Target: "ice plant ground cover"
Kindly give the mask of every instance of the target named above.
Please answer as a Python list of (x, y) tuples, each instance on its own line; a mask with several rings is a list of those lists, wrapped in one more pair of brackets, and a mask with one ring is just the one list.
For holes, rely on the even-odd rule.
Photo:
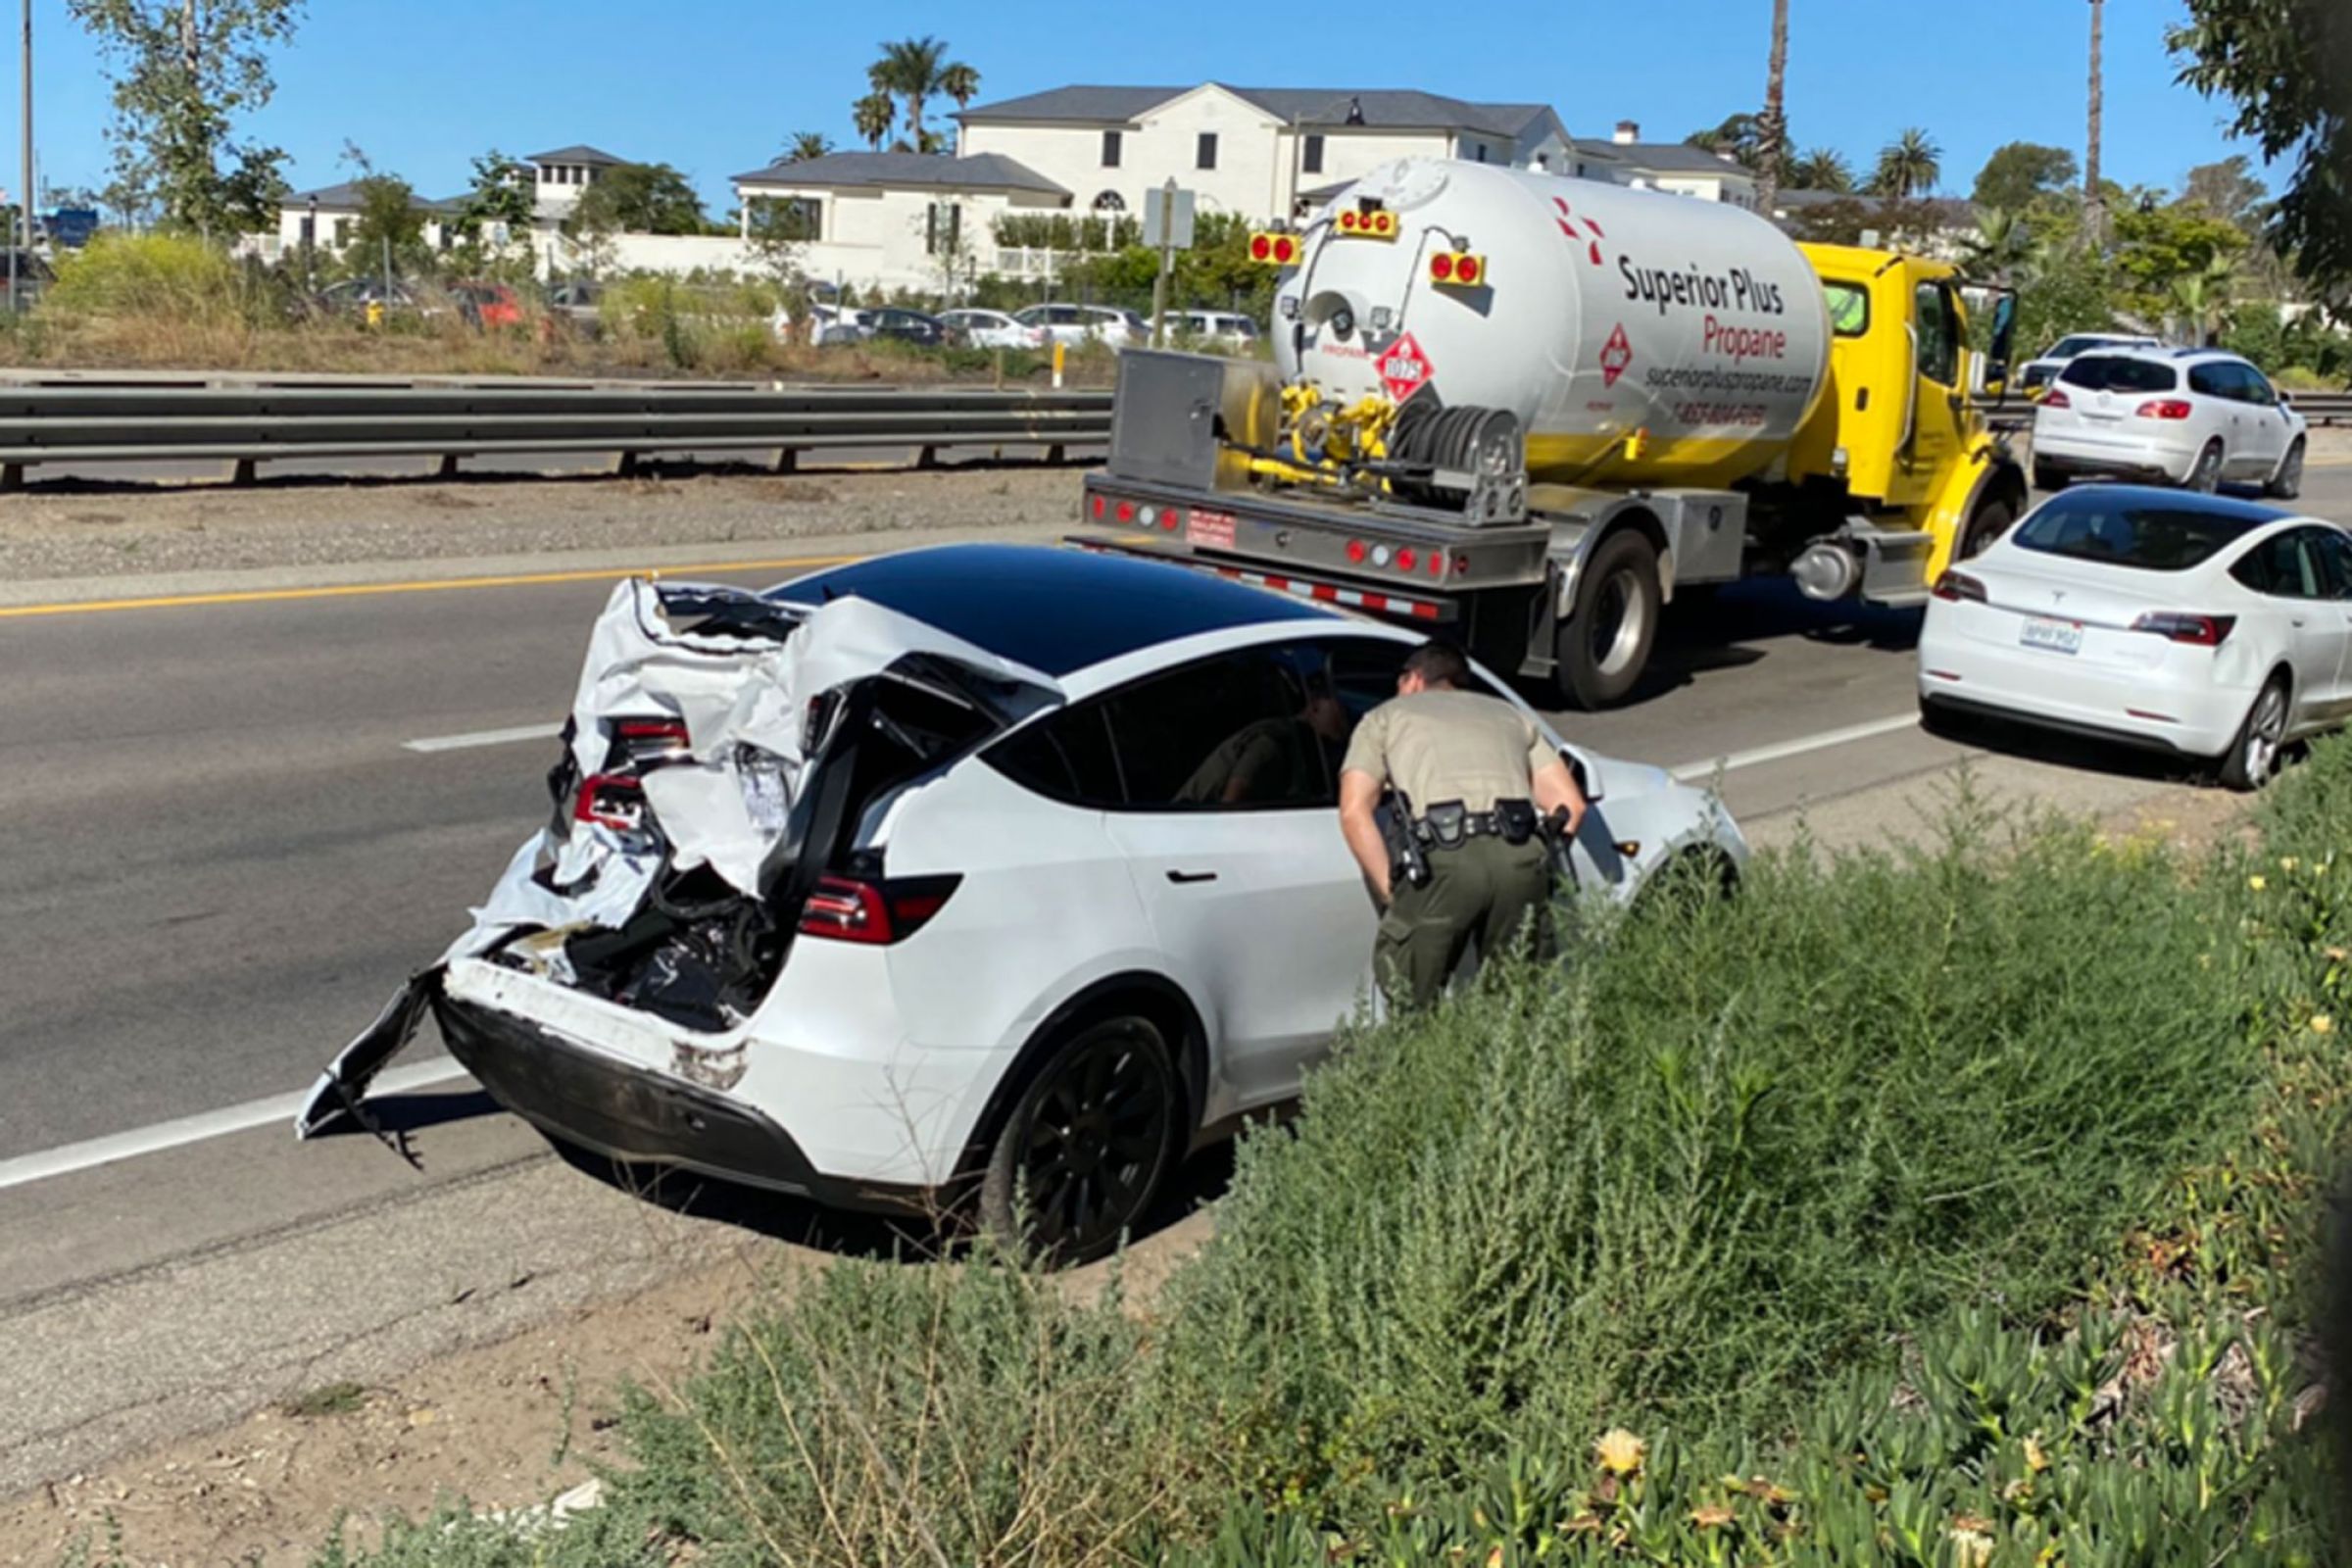
[(1924, 852), (1766, 857), (1732, 903), (1691, 897), (1601, 934), (1566, 975), (1500, 974), (1426, 1018), (1349, 1032), (1293, 1128), (1248, 1139), (1211, 1246), (1146, 1301), (1077, 1292), (982, 1248), (950, 1266), (842, 1262), (761, 1306), (685, 1388), (618, 1396), (634, 1455), (594, 1512), (536, 1540), (450, 1511), (318, 1560), (331, 1564), (1172, 1563), (1187, 1568), (1379, 1563), (2194, 1564), (2324, 1562), (2328, 1414), (2313, 1341), (2325, 1195), (2352, 1134), (2352, 1065), (2342, 1047), (2352, 956), (2352, 745), (2329, 744), (2278, 785), (2247, 834), (2192, 861), (2060, 822), (2008, 822), (1962, 792), (1941, 844)]

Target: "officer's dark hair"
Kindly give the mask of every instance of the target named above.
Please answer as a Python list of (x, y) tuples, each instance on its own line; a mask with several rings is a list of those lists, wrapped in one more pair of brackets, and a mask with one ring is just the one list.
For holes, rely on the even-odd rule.
[(1460, 687), (1466, 685), (1471, 671), (1467, 656), (1457, 645), (1443, 639), (1432, 639), (1413, 651), (1402, 662), (1402, 671), (1419, 675), (1427, 685), (1443, 687)]

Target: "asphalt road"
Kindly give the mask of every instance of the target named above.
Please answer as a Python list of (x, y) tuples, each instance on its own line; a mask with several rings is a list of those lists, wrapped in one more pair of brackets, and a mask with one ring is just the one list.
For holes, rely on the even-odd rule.
[[(431, 583), (358, 595), (0, 616), (0, 809), (12, 832), (0, 870), (0, 1162), (301, 1090), (410, 970), (437, 955), (544, 810), (551, 739), (417, 752), (406, 743), (548, 724), (562, 718), (603, 581), (555, 581), (453, 591)], [(110, 1429), (92, 1412), (46, 1405), (52, 1358), (84, 1340), (84, 1314), (172, 1271), (217, 1268), (259, 1295), (231, 1314), (300, 1320), (300, 1365), (317, 1367), (311, 1339), (346, 1346), (413, 1314), (394, 1298), (420, 1273), (463, 1270), (466, 1246), (423, 1219), (503, 1171), (544, 1158), (541, 1143), (460, 1082), (394, 1102), (421, 1172), (357, 1136), (295, 1147), (281, 1122), (0, 1191), (0, 1488), (95, 1449)], [(1642, 699), (1614, 712), (1569, 717), (1568, 730), (1603, 753), (1703, 771), (1718, 758), (1730, 808), (1767, 840), (1800, 808), (1866, 839), (1906, 814), (1889, 787), (1943, 775), (1965, 753), (1909, 727), (1915, 613), (1834, 611), (1757, 583), (1683, 617)], [(2168, 770), (2131, 756), (2015, 743), (1984, 763), (1994, 788), (2101, 810), (2170, 787)], [(122, 1407), (176, 1397), (180, 1423), (225, 1418), (251, 1391), (227, 1372), (191, 1381), (183, 1340), (148, 1322), (153, 1363), (123, 1383)], [(498, 1255), (580, 1259), (581, 1209), (514, 1214)], [(2352, 466), (2313, 469), (2305, 507), (2352, 522)], [(374, 1274), (330, 1218), (373, 1212), (383, 1234), (366, 1247), (400, 1272)], [(780, 560), (826, 550), (810, 540), (772, 549)]]

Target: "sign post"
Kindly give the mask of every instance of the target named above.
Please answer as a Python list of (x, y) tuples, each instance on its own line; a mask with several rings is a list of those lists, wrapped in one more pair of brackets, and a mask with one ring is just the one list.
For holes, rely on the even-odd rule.
[(1167, 287), (1173, 269), (1173, 252), (1191, 249), (1194, 243), (1195, 193), (1178, 188), (1172, 176), (1146, 203), (1143, 239), (1146, 246), (1159, 250), (1159, 265), (1154, 275), (1151, 346), (1157, 348), (1163, 345)]

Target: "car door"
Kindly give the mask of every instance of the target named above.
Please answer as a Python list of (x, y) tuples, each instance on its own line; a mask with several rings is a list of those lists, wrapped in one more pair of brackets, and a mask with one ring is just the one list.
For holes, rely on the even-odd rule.
[(2245, 416), (2250, 454), (2246, 479), (2268, 480), (2284, 456), (2289, 436), (2290, 416), (2273, 385), (2250, 364), (2233, 365), (2246, 408)]
[(1122, 779), (1123, 805), (1108, 814), (1108, 830), (1122, 849), (1171, 975), (1193, 998), (1220, 1053), (1217, 1065), (1242, 1104), (1263, 1103), (1293, 1095), (1304, 1067), (1323, 1054), (1334, 1030), (1369, 993), (1371, 952), (1378, 914), (1338, 827), (1335, 766), (1346, 729), (1332, 718), (1322, 653), (1311, 644), (1253, 647), (1208, 658), (1141, 680), (1101, 699)]
[(2334, 530), (2298, 526), (2261, 540), (2232, 565), (2230, 575), (2240, 584), (2261, 595), (2272, 609), (2283, 615), (2285, 651), (2294, 675), (2295, 699), (2289, 724), (2302, 731), (2340, 720), (2347, 707), (2344, 677), (2347, 644), (2352, 644), (2352, 615), (2345, 614), (2346, 601), (2333, 597), (2327, 542)]
[(2338, 649), (2332, 695), (2325, 717), (2338, 724), (2352, 717), (2352, 538), (2339, 528), (2327, 526), (2299, 530), (2319, 564), (2325, 600), (2310, 607), (2311, 617), (2318, 620), (2332, 613)]

